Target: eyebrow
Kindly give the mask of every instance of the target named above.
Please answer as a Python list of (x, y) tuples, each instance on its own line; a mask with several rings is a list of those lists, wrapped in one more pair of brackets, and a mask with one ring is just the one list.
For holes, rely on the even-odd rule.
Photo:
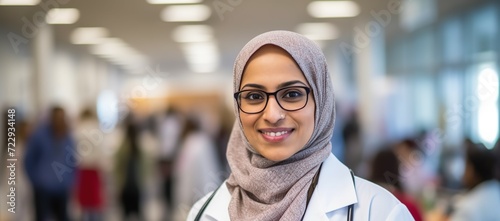
[[(297, 84), (301, 84), (305, 86), (306, 86), (306, 84), (299, 80), (296, 80), (292, 81), (284, 82), (278, 85), (278, 88), (281, 88), (294, 85)], [(250, 83), (249, 84), (245, 84), (242, 88), (241, 86), (241, 90), (245, 88), (246, 87), (251, 87), (264, 90), (266, 89), (263, 85)]]

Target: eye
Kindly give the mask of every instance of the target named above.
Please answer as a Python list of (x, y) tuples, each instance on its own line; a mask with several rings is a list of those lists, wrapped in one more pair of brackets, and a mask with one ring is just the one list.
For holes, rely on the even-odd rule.
[(246, 91), (241, 94), (241, 98), (247, 102), (259, 102), (265, 100), (265, 97), (263, 93), (259, 91)]
[(252, 100), (256, 100), (263, 99), (263, 96), (261, 94), (255, 93), (250, 93), (244, 98), (247, 99)]
[(294, 98), (301, 97), (303, 95), (300, 91), (290, 90), (292, 91), (288, 91), (284, 94), (283, 98)]
[(305, 89), (298, 87), (291, 87), (293, 88), (288, 88), (281, 91), (280, 96), (281, 100), (287, 102), (299, 102), (304, 100), (305, 96), (307, 93), (305, 90)]

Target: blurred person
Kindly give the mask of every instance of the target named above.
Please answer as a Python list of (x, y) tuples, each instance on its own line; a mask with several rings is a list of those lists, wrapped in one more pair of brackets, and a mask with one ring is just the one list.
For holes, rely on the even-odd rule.
[(71, 135), (63, 107), (56, 106), (51, 109), (49, 118), (49, 122), (43, 123), (35, 130), (28, 140), (24, 164), (28, 177), (31, 182), (33, 188), (36, 220), (40, 221), (44, 221), (53, 219), (61, 221), (69, 220), (68, 205), (76, 174), (75, 168), (77, 159), (75, 147), (75, 141)]
[(399, 160), (393, 150), (389, 149), (382, 149), (375, 155), (371, 163), (371, 173), (368, 179), (380, 185), (390, 191), (402, 203), (406, 206), (412, 215), (415, 221), (422, 221), (422, 214), (419, 206), (417, 201), (411, 196), (404, 192), (401, 186), (401, 176), (399, 171), (400, 165)]
[(91, 109), (84, 109), (81, 114), (80, 119), (76, 126), (75, 132), (75, 136), (77, 143), (77, 148), (80, 158), (77, 178), (76, 181), (76, 190), (77, 200), (82, 212), (82, 221), (89, 221), (102, 220), (102, 212), (104, 201), (104, 195), (103, 191), (104, 184), (102, 180), (104, 164), (106, 160), (102, 151), (103, 143), (102, 143), (104, 136), (102, 132), (99, 128), (99, 123), (95, 115)]
[(223, 181), (218, 177), (221, 170), (218, 160), (217, 152), (215, 142), (213, 138), (207, 132), (202, 130), (198, 121), (191, 117), (186, 120), (181, 136), (182, 142), (180, 152), (174, 166), (174, 185), (175, 219), (173, 220), (186, 220), (190, 208), (195, 202), (206, 194), (215, 189)]
[(182, 117), (178, 110), (175, 107), (171, 106), (167, 110), (164, 119), (163, 118), (159, 126), (159, 133), (160, 151), (158, 155), (158, 164), (160, 172), (160, 178), (163, 188), (162, 187), (163, 197), (165, 202), (168, 208), (170, 213), (173, 211), (172, 186), (172, 174), (174, 162), (177, 157), (179, 153), (181, 136), (183, 125), (182, 126), (183, 121)]
[(123, 220), (142, 220), (143, 216), (142, 211), (140, 206), (143, 199), (144, 182), (146, 173), (146, 159), (144, 154), (140, 145), (140, 132), (138, 126), (137, 126), (133, 116), (129, 116), (126, 120), (124, 139), (116, 154), (115, 168), (115, 176), (119, 201), (123, 210)]
[(400, 161), (400, 175), (404, 178), (401, 180), (402, 184), (402, 188), (408, 193), (414, 197), (418, 199), (422, 197), (425, 186), (433, 185), (434, 174), (428, 168), (426, 164), (426, 157), (424, 151), (420, 147), (418, 141), (426, 142), (422, 140), (415, 140), (407, 138), (396, 144), (394, 150), (396, 154)]
[[(227, 175), (229, 175), (229, 166), (227, 163), (226, 153), (227, 151), (227, 146), (231, 132), (234, 122), (234, 115), (232, 114), (232, 110), (225, 105), (221, 104), (219, 106), (219, 114), (220, 124), (219, 131), (216, 137), (217, 151), (218, 156), (221, 170), (226, 172)], [(224, 177), (224, 179), (226, 178), (228, 177)]]
[(363, 156), (362, 143), (361, 131), (360, 124), (358, 118), (358, 114), (356, 110), (352, 110), (347, 119), (343, 127), (341, 132), (342, 136), (342, 139), (344, 143), (344, 161), (347, 167), (351, 168), (354, 172), (359, 172), (362, 161)]
[(299, 34), (287, 31), (271, 31), (255, 37), (243, 47), (235, 61), (233, 86), (235, 114), (236, 119), (228, 145), (227, 156), (231, 170), (230, 177), (210, 195), (206, 195), (194, 205), (187, 220), (322, 220), (414, 220), (406, 207), (397, 200), (391, 193), (379, 186), (357, 177), (331, 153), (331, 140), (335, 119), (335, 105), (333, 87), (325, 57), (321, 50), (314, 42)]
[(500, 219), (500, 213), (497, 208), (500, 208), (500, 183), (494, 179), (495, 158), (491, 151), (486, 148), (483, 144), (476, 144), (474, 145), (468, 145), (466, 151), (466, 163), (464, 175), (462, 181), (468, 191), (457, 203), (454, 208), (450, 218), (452, 221), (463, 220), (475, 220), (479, 221), (496, 220)]
[(500, 182), (494, 179), (494, 167), (497, 162), (491, 150), (489, 150), (482, 144), (471, 144), (466, 145), (465, 168), (462, 180), (463, 185), (466, 189), (466, 193), (458, 197), (448, 216), (445, 211), (437, 209), (429, 214), (427, 220), (432, 221), (442, 221), (446, 220), (453, 221), (491, 221), (500, 219)]
[(496, 164), (494, 176), (499, 182), (500, 180), (500, 139), (498, 139), (493, 149), (493, 154), (495, 157)]

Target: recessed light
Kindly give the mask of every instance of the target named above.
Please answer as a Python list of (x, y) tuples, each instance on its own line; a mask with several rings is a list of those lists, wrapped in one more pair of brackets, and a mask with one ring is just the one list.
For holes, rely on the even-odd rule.
[(129, 70), (139, 71), (146, 66), (148, 61), (147, 57), (142, 54), (130, 46), (122, 40), (118, 38), (106, 38), (101, 43), (90, 46), (90, 52), (93, 54), (106, 59), (112, 63), (123, 67)]
[(213, 30), (211, 26), (205, 25), (182, 25), (173, 30), (172, 34), (173, 40), (180, 43), (197, 42), (204, 42), (209, 41), (213, 39)]
[(123, 40), (119, 38), (107, 38), (102, 40), (103, 41), (98, 44), (92, 45), (90, 48), (91, 53), (97, 55), (105, 57), (110, 57), (128, 51), (130, 47)]
[(106, 28), (100, 27), (82, 27), (74, 30), (71, 35), (71, 42), (74, 44), (96, 44), (100, 43), (107, 37), (109, 32)]
[(72, 24), (76, 22), (79, 18), (79, 13), (78, 9), (72, 8), (54, 8), (50, 10), (49, 10), (46, 16), (46, 22), (49, 24)]
[(203, 1), (201, 0), (148, 0), (146, 1), (150, 4), (189, 4), (200, 3)]
[(31, 5), (35, 5), (39, 4), (40, 0), (0, 0), (0, 5), (7, 5), (16, 6)]
[(338, 31), (336, 27), (332, 24), (330, 23), (303, 23), (299, 25), (298, 25), (295, 31), (305, 36), (310, 39), (315, 41), (336, 39), (338, 36)]
[(199, 5), (178, 5), (168, 6), (162, 11), (161, 16), (161, 20), (168, 22), (184, 22), (203, 21), (207, 20), (211, 16), (211, 11), (209, 7), (205, 5), (197, 4)]
[(356, 2), (350, 1), (314, 1), (308, 4), (307, 10), (309, 14), (313, 17), (320, 18), (325, 18), (346, 17), (353, 17), (357, 16), (360, 12), (359, 6)]
[(195, 43), (185, 43), (181, 45), (184, 55), (187, 61), (189, 67), (193, 72), (200, 73), (207, 73), (215, 71), (218, 67), (219, 61), (219, 54), (217, 46), (214, 42), (197, 42)]

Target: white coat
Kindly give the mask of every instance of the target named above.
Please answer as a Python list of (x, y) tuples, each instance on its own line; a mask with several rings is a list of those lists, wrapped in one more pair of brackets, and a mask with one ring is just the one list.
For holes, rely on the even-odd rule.
[(479, 221), (492, 221), (500, 219), (500, 213), (497, 211), (500, 207), (500, 182), (494, 180), (490, 180), (480, 184), (474, 188), (469, 192), (460, 198), (451, 217), (450, 221), (466, 221), (470, 220)]
[[(347, 209), (349, 205), (355, 204), (354, 208), (353, 215), (355, 221), (410, 221), (414, 220), (406, 207), (401, 203), (388, 191), (377, 185), (358, 177), (355, 177), (355, 187), (352, 178), (349, 169), (331, 154), (324, 162), (320, 172), (319, 180), (311, 198), (304, 217), (304, 221), (343, 221), (347, 220)], [(205, 210), (200, 220), (205, 221), (211, 220), (226, 221), (230, 220), (228, 208), (231, 196), (224, 182), (214, 196), (212, 200)], [(197, 202), (192, 208), (186, 221), (194, 220), (198, 212), (209, 196), (209, 194)]]
[(174, 216), (174, 220), (185, 220), (188, 215), (190, 207), (201, 197), (217, 188), (222, 182), (222, 180), (219, 175), (220, 168), (217, 159), (215, 144), (209, 135), (203, 132), (193, 132), (188, 135), (184, 141), (175, 166), (174, 167), (174, 184), (175, 190), (173, 195), (175, 208)]

